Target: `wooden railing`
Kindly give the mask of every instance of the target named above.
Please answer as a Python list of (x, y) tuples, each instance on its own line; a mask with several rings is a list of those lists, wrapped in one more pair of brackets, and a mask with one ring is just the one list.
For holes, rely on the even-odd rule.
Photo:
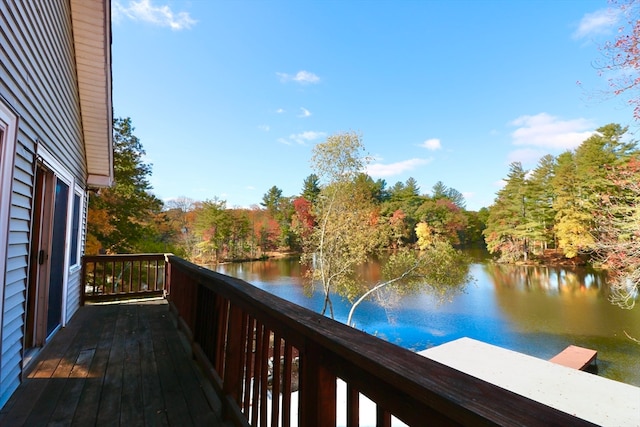
[(112, 255), (84, 256), (82, 270), (82, 302), (113, 300), (138, 297), (161, 296), (165, 294), (166, 276), (166, 260), (164, 254), (138, 254), (134, 255)]
[(465, 374), (404, 349), (339, 323), (263, 291), (241, 280), (210, 271), (173, 256), (168, 256), (169, 301), (179, 320), (179, 324), (191, 341), (194, 354), (204, 368), (223, 402), (224, 416), (238, 426), (350, 426), (369, 425), (360, 417), (367, 411), (375, 413), (371, 424), (390, 427), (392, 416), (411, 426), (482, 425), (565, 426), (592, 424)]

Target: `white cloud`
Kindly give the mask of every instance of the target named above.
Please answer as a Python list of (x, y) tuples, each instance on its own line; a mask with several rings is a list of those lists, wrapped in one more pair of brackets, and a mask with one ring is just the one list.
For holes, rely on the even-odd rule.
[(572, 149), (580, 145), (582, 142), (593, 134), (593, 125), (589, 120), (582, 118), (570, 120), (562, 120), (557, 117), (545, 113), (541, 113), (533, 116), (525, 115), (520, 117), (511, 122), (510, 125), (519, 127), (511, 134), (514, 145), (519, 145), (541, 147), (562, 150)]
[(253, 186), (247, 186), (246, 189), (249, 190), (255, 190), (255, 187)]
[(581, 20), (576, 30), (573, 34), (573, 39), (580, 39), (601, 34), (609, 34), (615, 26), (621, 11), (617, 9), (608, 8), (585, 14)]
[(197, 23), (187, 12), (173, 12), (170, 7), (166, 5), (162, 6), (153, 5), (151, 0), (129, 1), (128, 6), (125, 6), (117, 0), (112, 3), (112, 12), (113, 20), (117, 22), (125, 17), (134, 21), (141, 21), (164, 27), (168, 27), (175, 30), (189, 29)]
[(315, 140), (323, 138), (327, 135), (325, 132), (310, 131), (306, 131), (296, 134), (292, 134), (287, 138), (279, 138), (277, 141), (283, 144), (288, 145), (292, 145), (293, 142), (302, 145)]
[(305, 108), (301, 107), (300, 110), (301, 110), (301, 114), (297, 117), (305, 118), (309, 117), (313, 114), (310, 111)]
[(302, 84), (314, 84), (319, 83), (320, 79), (317, 75), (311, 72), (306, 71), (302, 70), (294, 75), (289, 75), (291, 74), (277, 72), (276, 75), (280, 78), (281, 82), (285, 83), (291, 81)]
[(257, 127), (259, 128), (257, 129), (259, 129), (265, 132), (269, 132), (270, 130), (270, 126), (268, 125), (261, 125)]
[(544, 151), (530, 148), (523, 148), (510, 152), (508, 156), (508, 163), (519, 162), (523, 164), (531, 164), (537, 162), (542, 156), (546, 154)]
[(375, 163), (367, 166), (366, 171), (371, 177), (386, 177), (398, 175), (408, 171), (413, 170), (422, 165), (426, 165), (434, 160), (430, 158), (428, 159), (414, 158), (411, 159), (389, 164)]
[(276, 110), (277, 115), (278, 114), (282, 114), (285, 113), (285, 110), (282, 108), (280, 108)]
[(431, 139), (425, 140), (423, 143), (419, 144), (419, 146), (427, 149), (433, 151), (441, 149), (441, 143), (440, 139), (433, 138)]

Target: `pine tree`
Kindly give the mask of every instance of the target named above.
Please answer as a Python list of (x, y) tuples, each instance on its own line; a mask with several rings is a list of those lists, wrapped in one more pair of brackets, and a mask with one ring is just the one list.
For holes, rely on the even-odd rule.
[(555, 195), (552, 184), (556, 159), (551, 155), (546, 155), (540, 159), (537, 166), (532, 172), (528, 180), (527, 196), (529, 227), (531, 231), (531, 239), (543, 250), (547, 248), (548, 244), (554, 243), (554, 235), (553, 230), (554, 220), (556, 213), (553, 206)]
[(515, 162), (510, 165), (510, 170), (505, 185), (498, 193), (495, 203), (490, 207), (487, 227), (484, 232), (488, 250), (492, 253), (500, 253), (501, 260), (512, 262), (522, 258), (527, 259), (529, 250), (528, 243), (531, 233), (527, 222), (526, 173), (520, 162)]
[(134, 129), (130, 118), (115, 118), (113, 126), (113, 137), (114, 183), (112, 187), (102, 189), (90, 197), (88, 209), (87, 240), (87, 253), (95, 253), (102, 251), (109, 253), (120, 253), (143, 252), (147, 242), (154, 240), (158, 237), (154, 228), (153, 219), (161, 210), (162, 202), (150, 193), (151, 186), (148, 179), (151, 174), (151, 165), (142, 162), (145, 152), (140, 141), (133, 133)]

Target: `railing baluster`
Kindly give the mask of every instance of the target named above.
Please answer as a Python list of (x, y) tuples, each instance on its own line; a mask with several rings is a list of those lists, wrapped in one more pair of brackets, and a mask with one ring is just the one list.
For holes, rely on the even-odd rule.
[(103, 263), (102, 266), (102, 293), (108, 293), (107, 288), (107, 272), (106, 263)]
[[(228, 333), (228, 338), (225, 355), (226, 359), (225, 369), (223, 379), (223, 394), (236, 403), (240, 401), (242, 378), (242, 356), (243, 352), (242, 348), (243, 344), (239, 338), (241, 338), (239, 334)], [(228, 327), (230, 331), (236, 331), (241, 330), (244, 320), (244, 313), (236, 306), (232, 306), (229, 315), (229, 323)]]
[(378, 405), (376, 407), (376, 423), (377, 427), (391, 427), (391, 417), (390, 413), (386, 411)]
[(272, 400), (271, 421), (271, 427), (278, 427), (278, 423), (280, 416), (279, 409), (280, 411), (280, 397), (282, 377), (282, 367), (281, 355), (282, 339), (279, 333), (275, 333), (273, 343), (273, 364), (271, 378), (271, 396)]
[(293, 349), (291, 344), (287, 341), (285, 342), (284, 353), (283, 380), (282, 405), (283, 427), (291, 427), (291, 404), (292, 382)]
[(258, 321), (256, 323), (256, 328), (254, 332), (255, 336), (254, 370), (253, 379), (251, 413), (251, 423), (253, 426), (257, 426), (259, 412), (260, 398), (260, 380), (262, 372), (262, 359), (263, 355), (262, 352), (263, 348), (262, 344), (263, 338), (263, 331), (264, 325)]
[(323, 362), (323, 349), (313, 344), (308, 343), (300, 354), (299, 367), (300, 383), (299, 390), (300, 416), (299, 425), (310, 426), (328, 426), (336, 424), (336, 377)]
[(134, 263), (132, 260), (129, 264), (130, 267), (128, 273), (129, 288), (130, 292), (135, 292), (134, 288), (135, 289), (133, 277), (133, 267)]
[(118, 292), (117, 288), (116, 269), (116, 261), (114, 260), (111, 264), (111, 291), (112, 293), (116, 293)]
[[(214, 360), (212, 361), (217, 371), (222, 373), (224, 370), (224, 344), (226, 341), (226, 336), (228, 312), (228, 301), (219, 295), (216, 295), (214, 308), (215, 324), (215, 332), (216, 336)], [(241, 331), (242, 334), (241, 341), (246, 344), (246, 325)]]
[(256, 325), (255, 319), (249, 317), (247, 325), (242, 331), (243, 342), (245, 343), (245, 352), (244, 389), (243, 412), (248, 420), (250, 415), (250, 410), (252, 387), (252, 382), (254, 374), (255, 352), (254, 354), (255, 346), (254, 336)]
[(155, 264), (154, 283), (153, 290), (158, 290), (159, 280), (159, 264), (157, 260), (156, 259)]
[(262, 344), (260, 364), (261, 366), (261, 373), (259, 378), (260, 390), (260, 426), (267, 426), (268, 393), (269, 357), (270, 350), (271, 331), (264, 325), (262, 333)]
[(347, 401), (346, 414), (347, 418), (346, 423), (347, 427), (359, 427), (359, 400), (360, 394), (358, 390), (352, 385), (348, 383), (346, 392), (347, 394)]

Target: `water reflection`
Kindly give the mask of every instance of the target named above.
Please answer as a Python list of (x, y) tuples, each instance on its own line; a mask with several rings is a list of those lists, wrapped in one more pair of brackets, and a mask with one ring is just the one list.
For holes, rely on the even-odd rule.
[[(470, 269), (475, 281), (467, 287), (464, 293), (454, 296), (450, 302), (439, 303), (438, 299), (426, 293), (391, 298), (398, 304), (383, 306), (372, 301), (365, 301), (357, 310), (354, 319), (358, 328), (411, 350), (420, 350), (465, 336), (477, 339), (537, 357), (548, 359), (562, 350), (570, 343), (598, 350), (599, 375), (640, 386), (640, 346), (627, 338), (625, 333), (640, 339), (640, 308), (625, 311), (609, 303), (606, 275), (584, 268), (558, 268), (497, 265), (486, 261), (481, 255), (474, 254), (475, 260)], [(305, 271), (296, 258), (216, 266), (217, 271), (240, 278), (283, 298), (318, 312), (322, 306), (322, 292), (305, 292), (304, 277)], [(371, 262), (360, 273), (372, 284), (380, 280), (380, 262)], [(334, 295), (334, 306), (337, 320), (345, 323), (350, 304)]]

